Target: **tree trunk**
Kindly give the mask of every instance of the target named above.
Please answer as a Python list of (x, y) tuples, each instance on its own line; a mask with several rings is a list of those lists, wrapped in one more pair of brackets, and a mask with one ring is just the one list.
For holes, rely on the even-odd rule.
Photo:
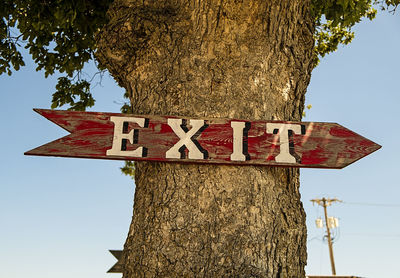
[[(114, 3), (109, 10), (110, 22), (99, 35), (98, 61), (106, 66), (117, 82), (127, 90), (134, 114), (176, 115), (186, 117), (221, 117), (254, 120), (300, 120), (304, 104), (304, 97), (312, 69), (314, 20), (310, 14), (310, 0), (200, 0), (196, 1), (178, 0), (121, 0)], [(136, 188), (133, 217), (124, 249), (125, 270), (122, 277), (305, 277), (304, 268), (306, 262), (306, 236), (305, 215), (299, 195), (299, 170), (290, 168), (180, 164), (136, 162)]]

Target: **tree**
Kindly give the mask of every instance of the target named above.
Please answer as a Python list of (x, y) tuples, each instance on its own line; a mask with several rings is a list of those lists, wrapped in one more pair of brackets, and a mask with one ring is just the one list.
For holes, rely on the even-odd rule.
[[(53, 107), (69, 103), (73, 109), (82, 109), (93, 104), (88, 83), (76, 76), (77, 84), (72, 83), (73, 77), (94, 54), (95, 49), (100, 68), (107, 68), (121, 86), (125, 88), (130, 102), (124, 111), (140, 114), (158, 114), (256, 119), (300, 120), (304, 104), (304, 96), (315, 61), (315, 49), (322, 55), (351, 40), (351, 33), (345, 30), (365, 15), (373, 17), (370, 1), (315, 1), (311, 4), (306, 1), (210, 1), (191, 3), (184, 1), (115, 1), (108, 10), (109, 21), (105, 21), (106, 0), (98, 6), (81, 1), (34, 4), (24, 1), (5, 2), (2, 12), (4, 34), (1, 46), (4, 70), (9, 70), (12, 64), (16, 70), (22, 63), (22, 57), (17, 54), (18, 37), (11, 37), (10, 27), (17, 25), (39, 67), (49, 74), (57, 70), (66, 72), (67, 77), (61, 79), (53, 99)], [(297, 169), (248, 167), (184, 165), (142, 162), (136, 164), (136, 190), (134, 215), (125, 247), (126, 277), (195, 277), (199, 276), (216, 277), (303, 277), (306, 254), (305, 215), (300, 201)], [(315, 33), (319, 44), (314, 48)], [(320, 20), (323, 14), (328, 21)]]

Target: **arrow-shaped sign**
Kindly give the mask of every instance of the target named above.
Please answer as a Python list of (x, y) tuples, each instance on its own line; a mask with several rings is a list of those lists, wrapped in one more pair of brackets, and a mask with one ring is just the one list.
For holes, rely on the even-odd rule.
[(257, 121), (166, 116), (134, 115), (111, 113), (87, 112), (35, 109), (40, 114), (71, 133), (71, 134), (25, 153), (31, 155), (128, 160), (138, 160), (172, 162), (227, 164), (320, 168), (342, 168), (379, 149), (381, 146), (336, 123), (269, 121)]
[(117, 263), (116, 263), (106, 272), (109, 273), (123, 273), (123, 266), (122, 255), (123, 251), (121, 250), (109, 250), (110, 253), (117, 259)]

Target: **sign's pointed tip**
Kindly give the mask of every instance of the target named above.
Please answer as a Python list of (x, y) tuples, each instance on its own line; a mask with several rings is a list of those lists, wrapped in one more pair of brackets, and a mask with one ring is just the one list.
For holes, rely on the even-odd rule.
[(115, 271), (115, 266), (111, 267), (107, 272), (108, 273), (121, 273), (119, 271)]
[(39, 114), (41, 114), (41, 111), (45, 110), (43, 109), (37, 108), (33, 108), (33, 112), (34, 111)]
[(35, 154), (34, 150), (36, 149), (32, 149), (30, 150), (29, 150), (25, 152), (24, 151), (24, 155), (35, 155)]
[(373, 145), (373, 147), (371, 149), (370, 153), (368, 154), (370, 154), (382, 148), (382, 146), (372, 141)]
[(46, 115), (47, 113), (51, 111), (56, 111), (51, 109), (34, 108), (33, 107), (33, 111), (44, 117), (49, 119), (50, 120)]
[(122, 254), (122, 250), (109, 250), (109, 251), (115, 258), (119, 260), (120, 259)]
[(108, 273), (122, 273), (120, 271), (116, 271), (115, 266), (114, 264), (114, 266), (110, 268), (107, 272)]

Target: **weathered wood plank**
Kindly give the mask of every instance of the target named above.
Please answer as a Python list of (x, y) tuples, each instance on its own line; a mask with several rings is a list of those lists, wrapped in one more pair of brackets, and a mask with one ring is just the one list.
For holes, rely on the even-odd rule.
[(342, 168), (379, 149), (381, 146), (336, 123), (269, 121), (253, 121), (229, 119), (192, 118), (172, 116), (134, 115), (111, 113), (65, 111), (57, 110), (34, 109), (40, 114), (71, 133), (64, 137), (29, 151), (24, 154), (32, 155), (108, 159), (200, 163), (277, 166), (292, 167), (325, 168)]

